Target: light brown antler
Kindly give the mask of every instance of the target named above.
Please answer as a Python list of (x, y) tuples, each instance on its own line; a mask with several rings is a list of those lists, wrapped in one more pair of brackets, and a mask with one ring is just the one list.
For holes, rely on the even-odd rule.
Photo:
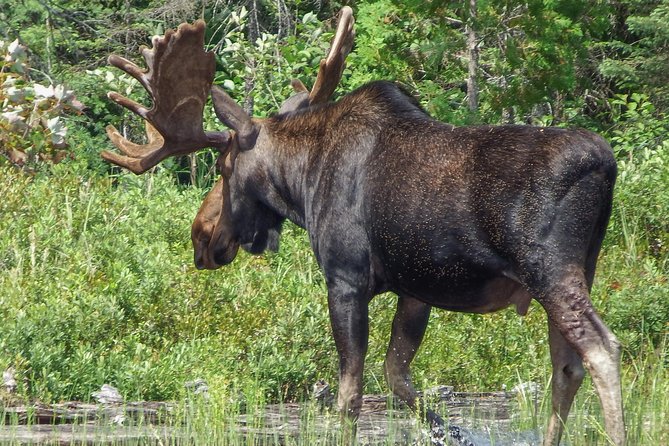
[(353, 12), (350, 7), (344, 6), (341, 11), (337, 31), (327, 57), (321, 60), (318, 74), (315, 82), (309, 95), (309, 101), (310, 105), (326, 102), (334, 92), (342, 76), (345, 65), (345, 60), (352, 48), (355, 36)]
[(146, 71), (124, 58), (115, 55), (109, 56), (109, 63), (137, 79), (152, 97), (153, 105), (150, 109), (115, 92), (107, 93), (110, 99), (145, 119), (148, 143), (142, 145), (136, 144), (123, 137), (114, 126), (107, 126), (107, 133), (112, 142), (124, 155), (106, 151), (100, 153), (104, 159), (140, 175), (169, 156), (188, 154), (206, 147), (218, 147), (227, 145), (230, 137), (228, 132), (204, 132), (202, 124), (203, 110), (212, 85), (215, 71), (214, 53), (204, 51), (204, 21), (200, 20), (192, 24), (181, 24), (176, 31), (168, 30), (163, 37), (153, 37), (151, 49), (143, 47), (141, 51), (147, 66)]

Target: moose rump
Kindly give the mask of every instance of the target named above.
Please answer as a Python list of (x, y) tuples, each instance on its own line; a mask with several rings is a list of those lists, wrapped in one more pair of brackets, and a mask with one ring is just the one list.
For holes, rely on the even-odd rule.
[[(588, 269), (593, 269), (608, 219), (616, 168), (610, 149), (600, 137), (589, 132), (549, 128), (541, 129), (519, 126), (458, 128), (423, 120), (408, 120), (387, 126), (371, 159), (377, 169), (369, 168), (368, 226), (373, 258), (382, 269), (376, 272), (379, 287), (412, 296), (438, 307), (459, 311), (489, 312), (515, 302), (521, 315), (529, 302), (529, 291), (539, 298), (532, 286), (545, 287), (549, 267), (560, 268), (556, 262), (568, 262), (579, 265), (589, 264)], [(414, 130), (412, 141), (407, 139), (403, 127)]]

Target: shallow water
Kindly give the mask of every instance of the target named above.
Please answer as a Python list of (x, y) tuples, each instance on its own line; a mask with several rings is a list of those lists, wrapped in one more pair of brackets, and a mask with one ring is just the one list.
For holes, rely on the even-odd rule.
[[(359, 443), (366, 446), (395, 445), (420, 446), (533, 446), (542, 444), (540, 429), (519, 431), (513, 426), (528, 424), (517, 422), (520, 415), (518, 394), (503, 392), (471, 393), (454, 392), (448, 387), (443, 387), (436, 393), (427, 397), (430, 404), (448, 423), (448, 428), (428, 429), (410, 411), (386, 395), (365, 396), (358, 426)], [(41, 408), (45, 424), (33, 415), (33, 426), (0, 426), (0, 444), (7, 440), (19, 445), (54, 437), (63, 444), (87, 442), (94, 438), (97, 445), (122, 444), (127, 441), (154, 441), (158, 431), (164, 440), (175, 439), (187, 434), (178, 424), (169, 429), (161, 424), (169, 420), (170, 407), (155, 406), (166, 403), (128, 403), (124, 405), (86, 405), (79, 403), (69, 403)], [(334, 410), (319, 410), (314, 403), (273, 405), (267, 406), (253, 414), (238, 414), (228, 426), (231, 435), (241, 441), (233, 444), (246, 444), (244, 439), (250, 439), (256, 445), (297, 444), (332, 444), (341, 430), (338, 416)], [(117, 423), (120, 414), (128, 422)], [(162, 418), (155, 415), (160, 411), (168, 415)]]
[(468, 429), (454, 425), (450, 425), (447, 430), (448, 432), (446, 435), (442, 432), (437, 433), (433, 432), (426, 432), (424, 443), (431, 444), (435, 446), (536, 446), (541, 445), (542, 438), (539, 432), (532, 430), (521, 432), (515, 432), (503, 430), (494, 427), (490, 429)]

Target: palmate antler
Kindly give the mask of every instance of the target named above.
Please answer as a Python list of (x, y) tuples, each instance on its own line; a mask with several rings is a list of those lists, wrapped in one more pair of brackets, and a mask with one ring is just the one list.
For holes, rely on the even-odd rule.
[(187, 154), (206, 147), (226, 147), (230, 139), (229, 132), (204, 132), (202, 124), (204, 105), (209, 95), (215, 72), (214, 53), (204, 51), (205, 22), (200, 20), (192, 24), (181, 24), (176, 31), (168, 30), (163, 37), (153, 37), (151, 50), (143, 46), (141, 51), (147, 66), (146, 70), (119, 56), (113, 55), (109, 57), (109, 63), (124, 71), (138, 80), (152, 97), (153, 105), (150, 109), (115, 92), (109, 92), (108, 97), (115, 102), (127, 108), (145, 120), (148, 142), (142, 146), (125, 139), (114, 126), (107, 126), (107, 133), (112, 142), (124, 155), (106, 151), (100, 154), (105, 160), (126, 168), (137, 174), (141, 174), (170, 156)]
[[(345, 61), (353, 46), (355, 37), (353, 12), (350, 7), (346, 6), (341, 9), (337, 30), (331, 46), (326, 58), (321, 60), (316, 80), (310, 92), (301, 81), (294, 79), (292, 83), (293, 89), (298, 93), (308, 93), (308, 105), (313, 105), (327, 102), (334, 92), (341, 79), (345, 65)], [(307, 101), (307, 98), (301, 100)]]

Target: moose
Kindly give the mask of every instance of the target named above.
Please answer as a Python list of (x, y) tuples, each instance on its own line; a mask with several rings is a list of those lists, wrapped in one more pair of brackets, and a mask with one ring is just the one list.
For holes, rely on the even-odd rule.
[[(108, 62), (136, 78), (153, 97), (151, 109), (113, 92), (108, 97), (145, 119), (148, 143), (141, 145), (130, 142), (111, 126), (106, 132), (122, 154), (104, 151), (104, 159), (140, 175), (166, 158), (211, 147), (221, 152), (217, 162), (221, 177), (203, 203), (191, 229), (197, 268), (215, 269), (233, 262), (240, 248), (255, 254), (277, 249), (282, 225), (287, 219), (305, 229), (327, 285), (329, 314), (339, 358), (339, 385), (337, 403), (344, 418), (355, 421), (361, 411), (363, 366), (368, 344), (368, 304), (375, 295), (389, 290), (399, 296), (384, 367), (390, 390), (433, 425), (442, 425), (441, 417), (425, 407), (411, 380), (410, 365), (421, 343), (432, 307), (461, 312), (487, 313), (513, 305), (524, 316), (533, 298), (547, 311), (552, 371), (552, 410), (543, 445), (558, 445), (575, 395), (588, 369), (602, 404), (607, 434), (614, 445), (625, 445), (620, 373), (620, 343), (597, 314), (589, 298), (597, 261), (611, 211), (617, 164), (608, 143), (587, 130), (520, 126), (454, 126), (432, 119), (402, 87), (387, 81), (374, 81), (342, 96), (337, 102), (329, 101), (340, 80), (354, 38), (352, 10), (344, 6), (328, 56), (322, 61), (312, 90), (293, 80), (294, 93), (274, 116), (261, 119), (251, 117), (220, 88), (213, 86), (215, 55), (204, 50), (204, 21), (186, 24), (153, 39), (151, 49), (142, 48), (147, 70), (119, 56), (111, 55)], [(204, 132), (201, 115), (210, 92), (217, 117), (230, 130)]]

